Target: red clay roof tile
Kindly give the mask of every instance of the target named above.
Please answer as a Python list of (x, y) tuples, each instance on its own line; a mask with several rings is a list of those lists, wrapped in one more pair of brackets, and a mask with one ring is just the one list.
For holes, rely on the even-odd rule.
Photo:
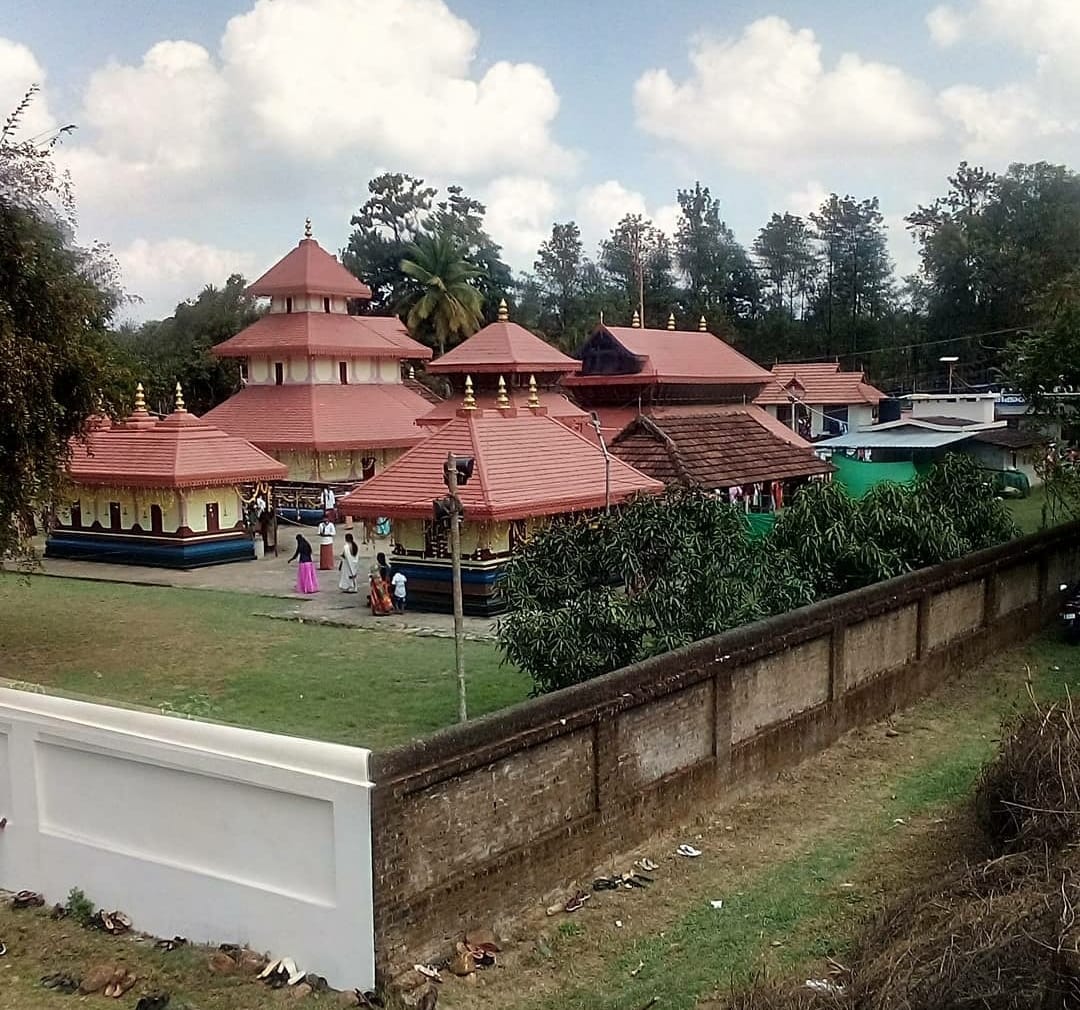
[(327, 252), (313, 239), (306, 238), (247, 288), (249, 294), (259, 296), (294, 296), (303, 295), (352, 297), (367, 300), (371, 298), (371, 289), (347, 270), (334, 256)]
[(498, 373), (506, 375), (540, 373), (571, 373), (580, 370), (581, 362), (564, 354), (553, 346), (516, 323), (508, 321), (497, 321), (486, 326), (426, 367), (429, 372), (440, 374), (465, 374)]
[[(602, 450), (549, 415), (512, 409), (463, 411), (386, 469), (351, 492), (338, 504), (348, 515), (425, 518), (431, 515), (432, 501), (446, 494), (442, 467), (448, 453), (476, 458), (474, 476), (459, 492), (467, 519), (506, 520), (602, 508), (605, 503), (605, 464)], [(613, 457), (610, 470), (610, 501), (616, 504), (637, 493), (661, 493), (663, 485)]]
[(223, 357), (248, 357), (261, 352), (290, 352), (315, 356), (343, 354), (360, 357), (406, 359), (430, 359), (431, 349), (411, 339), (403, 324), (396, 317), (352, 316), (343, 313), (307, 312), (272, 312), (265, 315), (239, 333), (212, 348), (213, 354)]
[(430, 403), (402, 384), (289, 384), (280, 386), (251, 384), (203, 416), (215, 424), (264, 448), (321, 451), (343, 451), (353, 449), (408, 447), (417, 444), (425, 434), (414, 422), (429, 411)]
[(886, 395), (867, 383), (863, 372), (841, 372), (838, 362), (813, 362), (809, 363), (778, 363), (773, 366), (772, 373), (774, 380), (755, 399), (756, 403), (764, 405), (788, 405), (791, 401), (788, 393), (789, 387), (794, 389), (799, 399), (809, 404), (815, 405), (878, 404)]
[(72, 480), (79, 485), (168, 488), (184, 488), (226, 485), (238, 482), (285, 479), (287, 468), (242, 438), (229, 434), (205, 420), (185, 412), (176, 412), (157, 422), (143, 410), (127, 421), (110, 426), (95, 423), (84, 440), (74, 440), (68, 471)]

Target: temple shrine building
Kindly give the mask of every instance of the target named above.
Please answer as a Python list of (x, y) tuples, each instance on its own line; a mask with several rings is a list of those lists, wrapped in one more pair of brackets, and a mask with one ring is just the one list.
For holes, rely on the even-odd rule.
[(147, 411), (140, 383), (133, 412), (123, 421), (95, 418), (85, 438), (72, 441), (68, 475), (71, 493), (59, 510), (45, 546), (45, 556), (187, 569), (256, 557), (253, 539), (244, 522), (244, 487), (257, 486), (268, 499), (271, 483), (286, 478), (288, 468), (248, 442), (186, 412), (178, 383), (175, 411), (160, 420)]
[(448, 610), (451, 600), (451, 565), (448, 528), (433, 521), (433, 501), (447, 494), (442, 471), (448, 454), (475, 459), (472, 478), (458, 492), (465, 511), (461, 525), (463, 602), (467, 613), (493, 614), (504, 607), (497, 581), (509, 555), (540, 526), (555, 517), (587, 512), (621, 504), (634, 495), (661, 493), (664, 485), (614, 457), (547, 412), (534, 388), (523, 406), (513, 406), (507, 394), (497, 394), (494, 407), (480, 408), (468, 394), (454, 416), (375, 478), (361, 485), (343, 499), (340, 506), (349, 514), (366, 517), (386, 516), (392, 518), (392, 565), (407, 576), (410, 605)]
[(426, 366), (426, 373), (446, 378), (452, 395), (419, 419), (417, 423), (426, 428), (439, 425), (454, 417), (462, 405), (467, 383), (479, 409), (495, 408), (498, 397), (504, 393), (512, 407), (527, 407), (530, 385), (534, 385), (543, 396), (544, 408), (549, 415), (579, 430), (589, 423), (589, 413), (570, 401), (557, 387), (562, 378), (580, 371), (581, 362), (564, 354), (552, 345), (510, 319), (505, 299), (500, 302), (498, 320), (486, 326)]
[(433, 406), (403, 370), (403, 364), (431, 358), (431, 350), (412, 339), (398, 318), (348, 314), (349, 300), (369, 300), (372, 292), (312, 238), (309, 220), (302, 241), (248, 288), (248, 293), (269, 299), (269, 311), (246, 329), (213, 348), (213, 354), (245, 361), (244, 387), (205, 415), (205, 419), (233, 435), (244, 438), (287, 465), (289, 480), (312, 483), (351, 482), (371, 478), (425, 436), (415, 422)]

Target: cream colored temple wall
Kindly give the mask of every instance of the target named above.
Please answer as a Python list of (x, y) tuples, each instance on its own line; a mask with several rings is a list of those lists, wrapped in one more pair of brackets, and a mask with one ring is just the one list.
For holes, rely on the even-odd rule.
[(340, 384), (340, 362), (346, 361), (349, 384), (403, 384), (400, 363), (395, 359), (376, 359), (365, 357), (320, 356), (311, 358), (300, 356), (279, 357), (262, 356), (249, 359), (247, 366), (247, 380), (250, 385), (276, 385), (275, 363), (283, 364), (283, 384)]
[(174, 533), (185, 524), (193, 532), (207, 532), (206, 505), (217, 503), (219, 529), (233, 528), (242, 517), (242, 502), (234, 486), (212, 488), (195, 489), (179, 493), (171, 490), (104, 488), (74, 489), (68, 502), (58, 509), (57, 518), (62, 525), (70, 526), (72, 522), (72, 506), (76, 500), (80, 503), (82, 528), (88, 528), (96, 522), (106, 531), (111, 528), (110, 504), (117, 501), (121, 508), (121, 531), (131, 531), (137, 524), (144, 533), (152, 529), (151, 507), (156, 504), (162, 509), (162, 533)]

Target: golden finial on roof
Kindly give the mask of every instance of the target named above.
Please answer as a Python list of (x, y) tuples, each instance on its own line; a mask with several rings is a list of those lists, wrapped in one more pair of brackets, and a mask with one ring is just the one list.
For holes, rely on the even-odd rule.
[(135, 398), (135, 411), (146, 412), (146, 406), (144, 394), (144, 388), (142, 383), (138, 382), (136, 387)]
[(511, 405), (508, 395), (504, 378), (501, 374), (498, 380), (498, 392), (496, 400), (496, 404), (499, 409), (508, 409)]
[(177, 381), (175, 388), (175, 408), (176, 412), (185, 413), (186, 409), (183, 397), (181, 382)]
[(535, 375), (530, 375), (529, 382), (529, 391), (528, 406), (531, 408), (539, 408), (540, 404), (536, 380)]
[(477, 405), (473, 393), (473, 384), (470, 376), (466, 376), (465, 383), (465, 393), (463, 403), (463, 408), (467, 410), (475, 410)]
[(701, 315), (699, 322), (698, 330), (701, 332), (707, 332), (707, 325), (705, 316)]
[(305, 219), (304, 238), (307, 239), (312, 239), (312, 228), (311, 221), (310, 217)]
[(674, 312), (670, 312), (667, 324), (667, 330), (675, 330), (676, 326), (676, 322)]
[(508, 307), (505, 298), (501, 298), (498, 309), (498, 321), (503, 322), (507, 322), (509, 317), (508, 312)]
[(410, 365), (408, 371), (408, 377), (411, 381), (415, 379), (415, 370), (414, 366)]
[(641, 324), (641, 320), (639, 315), (638, 310), (634, 309), (631, 325), (634, 328), (640, 328)]

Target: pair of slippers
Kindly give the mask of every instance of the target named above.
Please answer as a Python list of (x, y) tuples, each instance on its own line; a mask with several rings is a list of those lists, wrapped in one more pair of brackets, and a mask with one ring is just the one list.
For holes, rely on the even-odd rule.
[(584, 907), (584, 904), (591, 898), (591, 894), (583, 891), (578, 891), (564, 904), (563, 908), (565, 912), (572, 913), (577, 911)]
[(305, 980), (305, 974), (290, 956), (272, 961), (258, 974), (257, 978), (263, 981), (271, 988), (275, 989), (297, 985)]
[(138, 1002), (135, 1010), (165, 1010), (170, 1001), (170, 993), (160, 992), (143, 996)]
[(119, 911), (107, 912), (99, 910), (90, 919), (87, 924), (89, 928), (98, 929), (115, 936), (128, 932), (132, 925), (132, 920), (124, 913)]
[(40, 893), (27, 890), (21, 890), (12, 898), (12, 909), (23, 909), (33, 907), (39, 907), (44, 905), (44, 898)]
[(170, 939), (161, 939), (155, 942), (154, 947), (156, 949), (168, 952), (175, 950), (180, 947), (188, 944), (188, 940), (182, 936), (177, 935)]
[(702, 851), (688, 844), (682, 843), (676, 850), (676, 854), (688, 858), (696, 858), (702, 856)]

